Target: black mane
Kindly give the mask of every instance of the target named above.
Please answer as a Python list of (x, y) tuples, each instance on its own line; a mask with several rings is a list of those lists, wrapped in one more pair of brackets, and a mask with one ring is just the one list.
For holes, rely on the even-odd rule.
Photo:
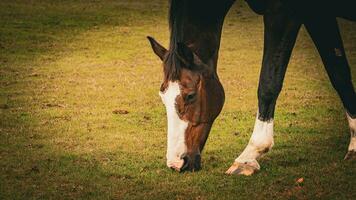
[(177, 43), (186, 43), (188, 39), (190, 43), (194, 42), (195, 44), (192, 50), (204, 61), (205, 61), (215, 55), (216, 48), (218, 49), (220, 40), (219, 31), (221, 28), (224, 18), (228, 10), (235, 0), (170, 0), (169, 18), (170, 36), (170, 42), (168, 54), (164, 61), (164, 77), (166, 81), (174, 81), (179, 80), (181, 71), (184, 66), (177, 55)]
[(169, 18), (170, 36), (170, 42), (169, 51), (167, 56), (164, 62), (164, 75), (166, 81), (174, 81), (179, 80), (181, 68), (182, 68), (182, 63), (178, 58), (176, 54), (177, 48), (177, 42), (183, 42), (183, 28), (186, 6), (188, 0), (170, 0)]

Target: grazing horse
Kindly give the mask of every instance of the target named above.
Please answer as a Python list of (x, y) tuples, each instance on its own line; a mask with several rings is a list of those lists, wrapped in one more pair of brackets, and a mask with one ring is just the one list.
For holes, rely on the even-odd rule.
[[(148, 38), (155, 54), (163, 61), (163, 68), (164, 78), (159, 94), (166, 108), (168, 123), (167, 154), (167, 166), (178, 171), (192, 171), (201, 169), (200, 159), (202, 151), (215, 118), (219, 115), (224, 103), (224, 90), (219, 80), (217, 72), (217, 64), (222, 28), (225, 16), (235, 0), (171, 0), (169, 16), (170, 32), (170, 47), (166, 49), (151, 37)], [(340, 97), (345, 109), (351, 133), (351, 138), (346, 159), (353, 157), (356, 153), (356, 94), (353, 87), (349, 65), (347, 61), (336, 18), (341, 17), (351, 20), (356, 21), (356, 7), (351, 0), (325, 0), (321, 1), (293, 0), (246, 0), (251, 9), (258, 14), (263, 15), (264, 23), (264, 48), (261, 71), (258, 88), (258, 110), (255, 124), (252, 135), (248, 144), (244, 150), (235, 160), (232, 166), (227, 170), (226, 174), (237, 174), (250, 175), (259, 170), (260, 166), (257, 159), (270, 150), (274, 144), (273, 133), (273, 121), (276, 102), (282, 87), (287, 66), (301, 25), (305, 26), (319, 52), (331, 82)]]

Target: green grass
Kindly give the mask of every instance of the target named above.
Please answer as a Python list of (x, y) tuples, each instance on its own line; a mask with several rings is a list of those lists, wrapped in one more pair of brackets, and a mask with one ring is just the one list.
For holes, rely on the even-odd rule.
[[(262, 18), (252, 13), (243, 2), (234, 5), (227, 17), (223, 32), (219, 63), (219, 74), (226, 91), (226, 103), (210, 134), (202, 159), (203, 168), (200, 172), (179, 174), (165, 168), (166, 132), (166, 115), (158, 95), (162, 74), (161, 64), (150, 48), (145, 36), (152, 35), (167, 47), (169, 36), (167, 18), (168, 3), (164, 0), (117, 1), (47, 0), (26, 1), (22, 0), (1, 0), (0, 6), (0, 112), (0, 199), (356, 199), (356, 170), (354, 161), (342, 161), (349, 141), (349, 133), (342, 106), (326, 75), (317, 53), (308, 35), (302, 29), (287, 73), (283, 91), (279, 99), (275, 120), (275, 147), (260, 162), (262, 170), (252, 177), (227, 176), (223, 174), (247, 143), (251, 133), (257, 107), (256, 93), (262, 52), (263, 38)], [(356, 25), (340, 19), (340, 24), (353, 75), (356, 78)], [(128, 110), (128, 115), (113, 114), (113, 110)], [(298, 178), (305, 178), (303, 183), (295, 183)]]

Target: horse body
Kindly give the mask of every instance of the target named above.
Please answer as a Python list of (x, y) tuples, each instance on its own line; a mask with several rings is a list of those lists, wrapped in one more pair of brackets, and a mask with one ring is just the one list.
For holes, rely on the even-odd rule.
[(356, 21), (355, 2), (352, 0), (316, 0), (312, 1), (306, 0), (267, 0), (263, 1), (259, 0), (245, 0), (248, 4), (251, 9), (256, 13), (262, 15), (272, 10), (272, 9), (276, 10), (283, 7), (284, 12), (288, 9), (297, 13), (301, 16), (309, 16), (323, 15), (323, 16), (327, 15), (335, 17), (340, 17)]
[[(164, 62), (164, 79), (161, 87), (160, 94), (167, 110), (168, 130), (167, 165), (179, 171), (200, 169), (200, 155), (214, 121), (221, 111), (224, 101), (224, 91), (217, 74), (216, 70), (222, 27), (225, 16), (235, 0), (171, 0), (170, 15), (170, 28), (171, 32), (170, 45), (168, 50), (163, 47), (152, 38), (149, 38), (154, 51)], [(300, 27), (304, 24), (319, 52), (332, 84), (338, 93), (345, 108), (351, 131), (351, 138), (347, 158), (356, 153), (356, 95), (352, 84), (350, 70), (337, 24), (336, 17), (340, 16), (349, 19), (356, 19), (354, 2), (346, 0), (342, 1), (331, 0), (310, 2), (305, 0), (246, 0), (250, 7), (257, 13), (263, 15), (265, 32), (264, 37), (264, 50), (258, 90), (258, 110), (254, 130), (247, 146), (226, 173), (231, 174), (242, 174), (249, 175), (260, 169), (257, 159), (273, 147), (273, 119), (277, 99), (282, 87), (285, 74), (288, 64)]]

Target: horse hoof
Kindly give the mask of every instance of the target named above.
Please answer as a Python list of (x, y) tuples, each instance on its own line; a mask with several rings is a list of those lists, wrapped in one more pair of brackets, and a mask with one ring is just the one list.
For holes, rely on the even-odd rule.
[(356, 160), (356, 151), (354, 150), (350, 150), (352, 151), (348, 151), (344, 158), (344, 160)]
[(253, 174), (259, 170), (259, 167), (257, 161), (256, 163), (252, 162), (240, 163), (236, 162), (224, 173), (228, 175), (233, 175), (233, 174), (249, 176)]

